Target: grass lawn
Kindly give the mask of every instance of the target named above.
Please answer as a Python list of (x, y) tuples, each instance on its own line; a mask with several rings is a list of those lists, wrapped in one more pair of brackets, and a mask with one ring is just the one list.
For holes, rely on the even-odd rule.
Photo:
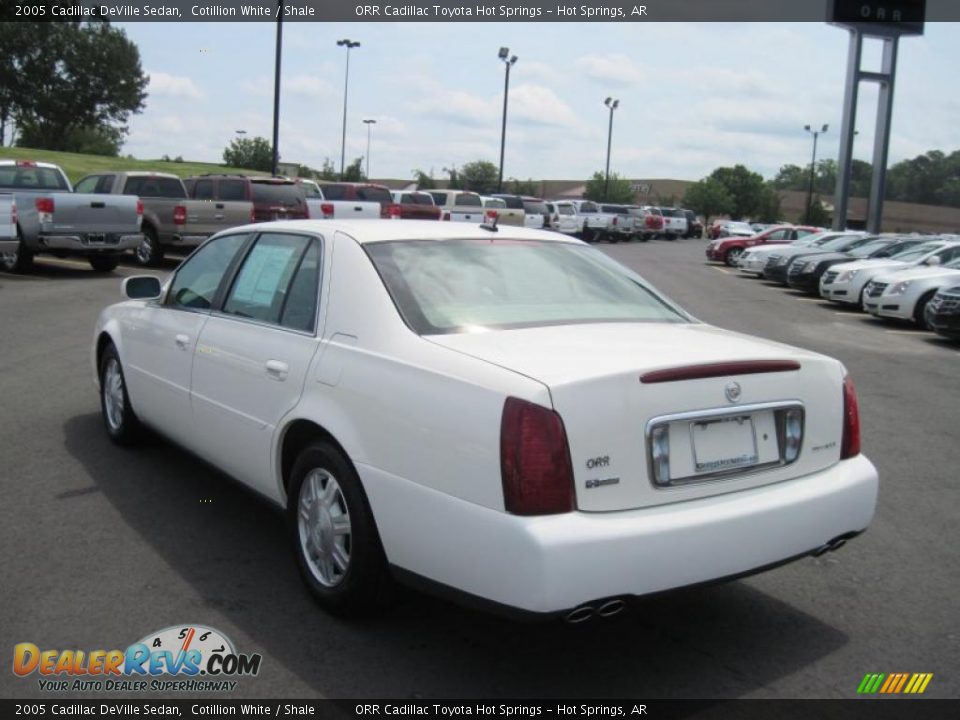
[(32, 160), (40, 162), (49, 162), (59, 165), (73, 183), (87, 174), (112, 171), (145, 170), (175, 174), (183, 178), (206, 173), (240, 173), (261, 175), (265, 173), (210, 163), (186, 162), (169, 162), (161, 160), (138, 160), (121, 157), (111, 157), (13, 147), (0, 147), (0, 159)]

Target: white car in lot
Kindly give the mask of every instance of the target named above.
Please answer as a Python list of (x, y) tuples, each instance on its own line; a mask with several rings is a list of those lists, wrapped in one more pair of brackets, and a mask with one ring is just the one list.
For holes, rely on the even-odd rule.
[(932, 264), (944, 264), (960, 256), (960, 240), (952, 239), (939, 239), (914, 246), (887, 259), (868, 259), (835, 265), (822, 276), (820, 282), (820, 294), (823, 298), (838, 302), (862, 307), (864, 296), (864, 290), (868, 282), (878, 275), (892, 270)]
[(224, 231), (197, 249), (163, 284), (153, 276), (130, 277), (122, 284), (126, 300), (103, 310), (96, 323), (91, 351), (106, 432), (116, 443), (133, 443), (142, 425), (157, 430), (287, 510), (292, 550), (307, 588), (330, 611), (354, 614), (375, 609), (393, 578), (416, 582), (507, 613), (561, 614), (572, 622), (617, 613), (630, 597), (756, 571), (787, 560), (835, 549), (871, 523), (878, 489), (877, 470), (860, 452), (859, 412), (852, 382), (837, 359), (699, 323), (632, 272), (593, 247), (557, 233), (462, 223), (310, 220), (263, 223)]
[(828, 231), (804, 236), (787, 244), (775, 244), (758, 246), (745, 249), (740, 255), (737, 261), (737, 266), (741, 272), (759, 277), (763, 275), (763, 271), (771, 254), (780, 253), (789, 248), (800, 248), (812, 246), (822, 242), (826, 242), (845, 233)]
[(574, 236), (578, 234), (582, 231), (582, 218), (578, 216), (575, 207), (571, 201), (546, 201), (545, 205), (548, 212), (548, 226), (553, 230), (568, 235)]
[(872, 314), (881, 317), (906, 320), (911, 320), (926, 330), (925, 307), (941, 288), (957, 284), (960, 279), (960, 256), (943, 265), (936, 263), (877, 275), (866, 285), (863, 302), (863, 309)]

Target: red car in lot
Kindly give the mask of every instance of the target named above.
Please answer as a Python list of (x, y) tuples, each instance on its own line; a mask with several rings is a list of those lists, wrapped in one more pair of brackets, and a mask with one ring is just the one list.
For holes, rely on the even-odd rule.
[(713, 240), (707, 246), (705, 252), (707, 259), (716, 262), (722, 262), (734, 268), (744, 249), (758, 245), (788, 243), (806, 235), (820, 231), (820, 228), (809, 226), (796, 226), (784, 225), (770, 228), (751, 237), (726, 237)]

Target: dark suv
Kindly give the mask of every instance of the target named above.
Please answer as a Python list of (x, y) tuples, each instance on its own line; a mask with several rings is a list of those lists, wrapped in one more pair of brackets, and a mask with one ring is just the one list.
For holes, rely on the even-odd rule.
[(292, 219), (308, 219), (307, 208), (303, 193), (295, 181), (287, 179), (264, 176), (231, 175), (223, 174), (207, 174), (183, 180), (190, 198), (194, 199), (216, 201), (247, 200), (253, 203), (253, 218), (255, 222)]

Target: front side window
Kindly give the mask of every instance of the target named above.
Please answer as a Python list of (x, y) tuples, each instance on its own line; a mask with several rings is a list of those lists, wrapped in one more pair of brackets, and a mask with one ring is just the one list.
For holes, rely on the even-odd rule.
[(580, 323), (613, 322), (687, 322), (687, 318), (648, 288), (638, 276), (595, 249), (572, 243), (501, 238), (477, 240), (367, 242), (364, 246), (407, 324), (416, 332), (426, 335)]
[[(317, 258), (315, 254), (305, 270), (306, 275), (302, 277), (300, 271), (312, 239), (306, 236), (283, 234), (262, 234), (247, 255), (223, 306), (223, 313), (279, 325), (286, 311), (290, 313), (291, 322), (302, 325), (307, 321), (306, 314), (312, 324), (314, 309), (308, 311), (305, 306), (305, 295), (312, 293), (316, 286)], [(287, 309), (295, 285), (297, 297), (295, 307)], [(295, 276), (299, 279), (299, 283), (293, 283)]]
[(167, 303), (171, 306), (185, 309), (206, 310), (212, 308), (218, 290), (231, 263), (248, 238), (246, 234), (219, 237), (205, 244), (186, 260), (177, 273), (172, 283)]
[(82, 179), (75, 185), (74, 190), (75, 193), (93, 193), (100, 178), (100, 176), (89, 176)]

